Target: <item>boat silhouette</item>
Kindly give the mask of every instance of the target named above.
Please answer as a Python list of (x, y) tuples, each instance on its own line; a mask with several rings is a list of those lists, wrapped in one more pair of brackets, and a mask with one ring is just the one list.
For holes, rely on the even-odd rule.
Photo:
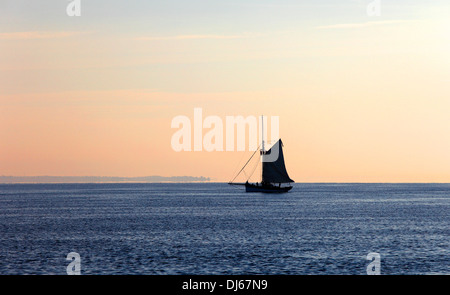
[(283, 143), (280, 138), (269, 150), (265, 151), (264, 146), (264, 138), (262, 138), (261, 150), (259, 150), (261, 159), (262, 166), (261, 181), (254, 183), (249, 182), (249, 176), (245, 183), (238, 183), (234, 181), (244, 169), (255, 155), (258, 150), (256, 150), (244, 166), (235, 177), (235, 178), (228, 183), (231, 185), (240, 185), (245, 186), (246, 192), (276, 193), (284, 193), (289, 191), (293, 188), (291, 184), (296, 182), (289, 177), (286, 169), (283, 152)]

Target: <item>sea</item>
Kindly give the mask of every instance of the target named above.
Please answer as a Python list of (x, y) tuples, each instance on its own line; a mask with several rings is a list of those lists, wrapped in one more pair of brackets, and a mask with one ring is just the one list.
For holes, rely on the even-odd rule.
[(73, 261), (69, 253), (79, 254), (79, 272), (88, 275), (348, 275), (366, 275), (375, 261), (381, 275), (450, 274), (450, 184), (361, 184), (297, 183), (290, 193), (278, 194), (244, 193), (244, 188), (220, 183), (108, 183), (104, 184), (0, 184), (0, 274), (5, 275), (65, 275)]

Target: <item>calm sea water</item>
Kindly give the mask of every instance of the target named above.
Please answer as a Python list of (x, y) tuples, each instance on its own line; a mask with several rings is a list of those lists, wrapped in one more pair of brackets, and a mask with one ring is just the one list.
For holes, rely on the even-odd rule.
[(370, 251), (381, 254), (381, 274), (450, 274), (450, 184), (296, 184), (291, 193), (281, 195), (244, 193), (243, 188), (211, 183), (207, 184), (31, 184), (0, 185), (0, 274), (66, 274), (68, 252), (76, 252), (81, 255), (81, 274), (365, 274), (369, 262), (366, 257)]

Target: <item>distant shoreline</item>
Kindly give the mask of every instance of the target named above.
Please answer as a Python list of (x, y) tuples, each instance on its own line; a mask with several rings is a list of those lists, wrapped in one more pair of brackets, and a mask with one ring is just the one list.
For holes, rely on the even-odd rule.
[(202, 176), (198, 177), (192, 176), (173, 176), (169, 177), (161, 176), (128, 177), (118, 177), (96, 176), (0, 176), (0, 184), (46, 184), (57, 183), (61, 184), (66, 183), (187, 183), (210, 182), (211, 178)]

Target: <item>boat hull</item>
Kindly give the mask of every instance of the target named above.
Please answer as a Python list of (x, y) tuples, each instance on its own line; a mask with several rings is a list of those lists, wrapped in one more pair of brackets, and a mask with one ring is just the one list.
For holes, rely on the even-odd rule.
[(246, 192), (252, 193), (256, 192), (263, 193), (286, 193), (292, 189), (292, 186), (285, 187), (281, 187), (269, 185), (253, 184), (247, 183), (245, 184)]

